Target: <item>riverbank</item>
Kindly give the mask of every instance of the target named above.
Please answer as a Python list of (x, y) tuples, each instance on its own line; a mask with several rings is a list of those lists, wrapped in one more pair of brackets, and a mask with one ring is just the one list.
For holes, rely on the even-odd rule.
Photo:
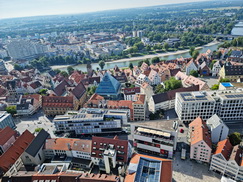
[[(127, 58), (117, 60), (106, 62), (104, 69), (111, 69), (115, 67), (113, 66), (124, 67), (128, 67), (130, 62), (133, 63), (134, 66), (137, 65), (140, 60), (149, 59), (153, 58), (154, 57), (159, 57), (162, 59), (168, 60), (172, 60), (180, 57), (187, 58), (191, 57), (189, 54), (189, 49), (185, 50), (182, 50), (174, 52), (160, 53), (142, 56), (137, 57)], [(86, 70), (87, 72), (86, 64), (80, 64), (78, 65), (59, 65), (51, 66), (52, 69), (59, 69), (63, 71), (66, 71), (68, 66), (73, 66), (74, 69), (77, 69), (85, 72)], [(215, 51), (220, 43), (221, 42), (214, 41), (212, 42), (207, 44), (203, 46), (197, 47), (195, 48), (198, 50), (202, 53), (206, 52), (209, 49), (213, 51), (214, 49)], [(95, 69), (98, 67), (99, 69), (99, 64), (97, 63), (92, 63), (92, 68)]]
[[(107, 63), (116, 63), (129, 61), (133, 61), (147, 59), (151, 59), (155, 57), (164, 57), (173, 55), (182, 54), (189, 52), (189, 49), (185, 49), (187, 50), (183, 50), (171, 52), (161, 53), (146, 55), (137, 57), (127, 58), (117, 60), (106, 62)], [(212, 42), (207, 44), (203, 46), (198, 47), (194, 48), (197, 50), (204, 49), (202, 48), (212, 46), (218, 44), (220, 43), (218, 41), (214, 41)]]

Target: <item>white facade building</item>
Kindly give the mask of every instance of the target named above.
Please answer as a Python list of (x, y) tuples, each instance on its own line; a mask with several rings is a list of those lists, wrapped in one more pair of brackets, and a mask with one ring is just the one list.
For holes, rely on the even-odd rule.
[(206, 123), (211, 133), (211, 139), (213, 143), (218, 143), (218, 142), (223, 140), (227, 138), (229, 132), (229, 128), (224, 123), (215, 113), (214, 115), (207, 120)]

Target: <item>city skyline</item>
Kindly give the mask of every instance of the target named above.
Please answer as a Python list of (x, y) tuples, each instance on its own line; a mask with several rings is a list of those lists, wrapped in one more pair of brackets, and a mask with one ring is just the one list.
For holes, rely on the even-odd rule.
[(110, 10), (121, 9), (141, 7), (146, 7), (159, 5), (174, 4), (191, 2), (208, 1), (206, 0), (171, 0), (168, 4), (168, 1), (162, 0), (154, 0), (153, 2), (146, 0), (135, 0), (131, 1), (125, 0), (121, 2), (115, 2), (111, 0), (105, 0), (101, 1), (95, 0), (92, 1), (74, 0), (69, 1), (65, 0), (42, 0), (34, 1), (28, 0), (16, 1), (18, 0), (6, 1), (0, 0), (0, 19), (36, 16), (49, 15), (72, 14), (84, 13), (101, 11)]

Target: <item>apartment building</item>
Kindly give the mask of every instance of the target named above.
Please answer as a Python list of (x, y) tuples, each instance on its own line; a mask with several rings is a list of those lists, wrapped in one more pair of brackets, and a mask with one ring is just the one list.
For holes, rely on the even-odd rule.
[(201, 162), (209, 163), (211, 158), (212, 144), (211, 139), (211, 135), (209, 130), (207, 127), (206, 122), (204, 122), (202, 118), (198, 117), (196, 119), (189, 124), (189, 129), (188, 136), (190, 144), (190, 159), (193, 159), (198, 161)]
[(211, 135), (212, 143), (218, 143), (218, 142), (223, 140), (227, 138), (228, 137), (229, 129), (227, 125), (215, 114), (213, 116), (209, 118), (206, 122), (207, 126), (210, 131)]
[(219, 73), (220, 78), (227, 78), (231, 80), (229, 81), (233, 81), (235, 82), (238, 80), (236, 79), (243, 78), (243, 66), (241, 65), (233, 65), (226, 63), (221, 69)]
[(122, 128), (122, 124), (123, 124), (127, 123), (128, 119), (128, 115), (127, 111), (113, 110), (101, 109), (97, 109), (83, 108), (79, 111), (70, 111), (68, 112), (64, 115), (56, 116), (53, 121), (57, 132), (63, 132), (72, 133), (72, 132), (78, 135), (85, 134), (106, 133), (113, 133), (120, 132)]
[(147, 97), (143, 94), (137, 94), (135, 98), (135, 101), (132, 103), (133, 107), (133, 121), (144, 121), (146, 116), (146, 111), (147, 107), (145, 97)]
[(133, 124), (131, 124), (131, 133), (133, 140), (134, 147), (136, 151), (149, 154), (156, 155), (165, 158), (172, 158), (174, 150), (176, 150), (177, 141), (178, 129), (178, 124), (179, 123), (170, 121), (156, 122), (151, 121), (149, 122), (137, 122)]
[(47, 159), (51, 159), (55, 156), (61, 156), (72, 157), (81, 159), (85, 159), (90, 160), (91, 158), (91, 140), (74, 139), (70, 138), (50, 138), (52, 139), (47, 139), (45, 144), (44, 151), (45, 156)]
[(205, 120), (210, 118), (214, 113), (215, 115), (215, 105), (216, 105), (215, 101), (211, 95), (206, 92), (184, 92), (182, 93), (176, 93), (175, 110), (178, 116), (179, 120), (189, 123), (199, 116), (203, 119)]
[(132, 153), (132, 147), (128, 140), (123, 140), (119, 139), (116, 135), (114, 138), (94, 137), (93, 135), (92, 140), (92, 149), (91, 158), (94, 164), (98, 166), (100, 170), (104, 171), (108, 174), (110, 174), (111, 170), (120, 166), (123, 167), (127, 165), (128, 161), (131, 157)]
[(230, 139), (226, 139), (219, 142), (218, 142), (216, 151), (214, 153), (212, 156), (210, 167), (210, 170), (218, 172), (225, 176), (235, 180), (238, 181), (243, 181), (243, 161), (242, 157), (243, 153), (242, 146), (238, 145), (234, 146), (232, 146), (229, 140)]

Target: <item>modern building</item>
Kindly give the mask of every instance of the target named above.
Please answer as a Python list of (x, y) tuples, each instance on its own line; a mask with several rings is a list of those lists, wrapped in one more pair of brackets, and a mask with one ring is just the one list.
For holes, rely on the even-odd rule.
[(132, 158), (131, 159), (127, 172), (127, 174), (125, 178), (125, 182), (147, 182), (145, 181), (152, 182), (172, 182), (172, 161), (170, 160), (146, 155), (138, 154), (134, 154)]
[(82, 108), (79, 112), (77, 111), (70, 111), (65, 114), (66, 115), (56, 116), (53, 121), (57, 132), (68, 132), (68, 133), (72, 132), (78, 135), (85, 134), (106, 133), (114, 133), (121, 132), (122, 126), (122, 124), (126, 124), (128, 120), (128, 115), (127, 111), (114, 110), (100, 109), (96, 109)]
[(212, 143), (218, 143), (220, 141), (224, 140), (228, 137), (229, 129), (225, 123), (224, 125), (224, 123), (215, 113), (213, 116), (209, 118), (206, 122), (208, 128), (211, 134), (211, 137)]
[(91, 158), (94, 164), (95, 165), (99, 166), (99, 169), (106, 172), (108, 174), (110, 174), (113, 169), (126, 166), (132, 154), (132, 149), (131, 145), (128, 140), (123, 140), (119, 139), (116, 135), (114, 138), (94, 137), (93, 135), (92, 140), (92, 149)]
[(39, 43), (26, 40), (12, 40), (12, 41), (8, 43), (7, 48), (10, 57), (11, 57), (14, 59), (31, 59), (37, 56), (44, 55), (44, 54), (47, 50), (47, 48), (46, 46)]
[(23, 153), (21, 156), (22, 161), (24, 165), (35, 166), (42, 164), (44, 162), (45, 158), (43, 150), (46, 139), (50, 136), (48, 132), (46, 132), (43, 128), (32, 141), (27, 148)]
[(216, 103), (212, 96), (206, 92), (184, 92), (182, 93), (176, 93), (175, 110), (178, 116), (179, 120), (189, 123), (199, 116), (203, 119), (205, 120), (210, 118), (210, 117), (216, 113), (215, 111), (215, 107)]
[(173, 153), (176, 149), (177, 142), (178, 128), (178, 124), (177, 122), (169, 121), (162, 121), (164, 122), (156, 121), (151, 121), (149, 122), (137, 122), (133, 124), (131, 124), (131, 133), (133, 140), (133, 144), (136, 151), (140, 152), (159, 156), (165, 158), (171, 158), (173, 157)]
[(16, 126), (12, 117), (11, 114), (10, 114), (5, 111), (0, 111), (0, 128), (4, 128), (8, 126), (13, 129), (17, 128), (16, 127)]
[(225, 176), (235, 180), (238, 181), (242, 181), (243, 179), (243, 162), (242, 157), (243, 153), (242, 146), (236, 145), (237, 146), (232, 146), (229, 140), (230, 139), (226, 139), (219, 142), (218, 142), (216, 151), (214, 153), (212, 156), (210, 167), (210, 170), (216, 171)]
[(15, 141), (17, 136), (17, 132), (13, 130), (13, 129), (8, 126), (3, 129), (0, 129), (0, 156), (10, 148)]
[(112, 76), (107, 72), (106, 72), (101, 81), (96, 90), (96, 93), (102, 96), (106, 99), (113, 100), (118, 100), (120, 98), (121, 88), (121, 83), (118, 81)]
[(159, 110), (161, 109), (165, 110), (169, 110), (170, 109), (175, 108), (175, 97), (177, 92), (182, 92), (195, 91), (199, 91), (199, 86), (197, 85), (186, 88), (180, 88), (166, 92), (159, 94), (153, 95), (150, 99), (148, 104), (149, 108), (149, 111), (154, 113)]
[(14, 173), (18, 171), (23, 164), (21, 158), (22, 153), (25, 151), (32, 141), (35, 138), (33, 134), (32, 134), (27, 130), (24, 132), (23, 132), (21, 136), (19, 136), (9, 149), (3, 154), (0, 157), (0, 176), (2, 176), (4, 174), (8, 176), (10, 176)]
[(188, 137), (190, 144), (190, 159), (193, 159), (197, 161), (202, 162), (209, 163), (211, 158), (212, 145), (211, 136), (209, 129), (207, 127), (206, 122), (204, 122), (202, 118), (198, 117), (196, 119), (189, 124), (189, 128)]

